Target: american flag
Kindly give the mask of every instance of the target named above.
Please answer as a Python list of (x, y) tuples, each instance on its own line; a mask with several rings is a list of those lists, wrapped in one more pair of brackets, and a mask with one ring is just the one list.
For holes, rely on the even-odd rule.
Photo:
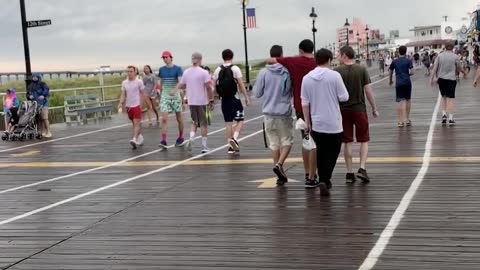
[(257, 27), (256, 22), (256, 15), (255, 8), (248, 8), (246, 9), (247, 19), (247, 28), (255, 28)]

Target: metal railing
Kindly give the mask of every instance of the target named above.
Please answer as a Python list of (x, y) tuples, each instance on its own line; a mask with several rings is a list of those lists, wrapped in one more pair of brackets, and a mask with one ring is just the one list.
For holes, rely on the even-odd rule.
[[(104, 105), (108, 103), (114, 103), (119, 101), (119, 98), (106, 100), (105, 95), (105, 91), (108, 89), (112, 89), (116, 88), (120, 89), (121, 85), (98, 85), (100, 86), (85, 87), (81, 87), (62, 89), (51, 89), (49, 93), (68, 93), (64, 96), (72, 95), (73, 96), (81, 95), (84, 92), (89, 92), (94, 91), (98, 92), (101, 104)], [(56, 114), (55, 111), (64, 109), (64, 105), (59, 106), (55, 106), (49, 107), (49, 111), (53, 111), (53, 114)], [(5, 113), (0, 111), (0, 117), (2, 117), (4, 121), (0, 121), (0, 123), (5, 123), (3, 128), (7, 128), (7, 117), (5, 117)], [(25, 91), (21, 92), (16, 92), (18, 97), (23, 100), (24, 99), (20, 97), (25, 97), (26, 93)], [(3, 101), (3, 97), (6, 96), (6, 93), (0, 93), (0, 100)], [(62, 115), (63, 118), (63, 112)]]

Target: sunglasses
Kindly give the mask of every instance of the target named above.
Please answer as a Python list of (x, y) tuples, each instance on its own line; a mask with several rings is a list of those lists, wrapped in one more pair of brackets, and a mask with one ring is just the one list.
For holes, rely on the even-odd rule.
[(162, 59), (167, 59), (171, 57), (169, 57), (162, 57)]

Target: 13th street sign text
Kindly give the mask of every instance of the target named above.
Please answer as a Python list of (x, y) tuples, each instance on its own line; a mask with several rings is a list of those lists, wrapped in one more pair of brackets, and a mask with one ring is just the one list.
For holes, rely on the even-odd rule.
[(36, 27), (47, 26), (52, 24), (51, 20), (39, 20), (35, 21), (27, 21), (27, 27), (29, 28)]

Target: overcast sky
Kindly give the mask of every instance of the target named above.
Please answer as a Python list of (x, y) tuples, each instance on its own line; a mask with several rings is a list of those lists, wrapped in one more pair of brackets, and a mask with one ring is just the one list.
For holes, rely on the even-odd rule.
[[(202, 51), (206, 63), (220, 63), (220, 52), (227, 47), (233, 49), (239, 62), (244, 60), (243, 48), (242, 15), (239, 0), (49, 0), (26, 0), (28, 20), (52, 19), (53, 25), (29, 29), (32, 64), (33, 70), (90, 70), (102, 65), (121, 67), (130, 64), (140, 65), (149, 64), (156, 67), (162, 64), (160, 53), (167, 48), (173, 53), (176, 63), (182, 65), (188, 64), (192, 51)], [(335, 41), (335, 29), (342, 25), (346, 18), (359, 17), (373, 28), (378, 28), (388, 36), (388, 30), (399, 29), (402, 36), (408, 36), (410, 28), (417, 25), (440, 24), (443, 15), (447, 15), (454, 19), (464, 17), (476, 6), (477, 0), (320, 0), (250, 0), (250, 7), (257, 7), (257, 19), (258, 29), (248, 31), (250, 59), (259, 59), (267, 56), (270, 46), (274, 44), (283, 45), (287, 54), (295, 54), (300, 40), (311, 37), (311, 21), (308, 16), (313, 5), (317, 9), (318, 17), (317, 27), (319, 31), (317, 37), (318, 47)], [(0, 0), (0, 71), (24, 71), (24, 59), (19, 6), (19, 0)]]

